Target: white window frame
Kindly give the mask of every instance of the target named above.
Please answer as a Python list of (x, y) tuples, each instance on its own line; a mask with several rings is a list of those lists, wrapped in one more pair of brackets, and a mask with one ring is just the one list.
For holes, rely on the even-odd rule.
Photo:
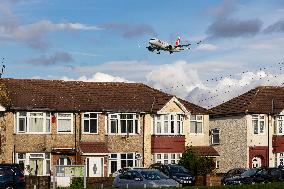
[[(98, 134), (99, 132), (99, 122), (98, 124), (99, 118), (99, 114), (96, 112), (85, 112), (81, 114), (82, 120), (81, 118), (82, 132), (84, 134)], [(93, 133), (94, 132), (90, 132), (91, 128), (90, 130), (91, 125), (90, 124), (91, 124), (90, 120), (96, 120), (96, 128), (97, 132)], [(84, 120), (89, 120), (89, 128), (89, 132), (85, 132), (84, 129)], [(92, 118), (91, 119), (90, 114), (96, 114), (96, 118)], [(84, 117), (85, 114), (89, 114), (89, 117), (88, 118)]]
[[(252, 117), (252, 129), (253, 129), (252, 131), (254, 135), (265, 135), (266, 133), (266, 122), (265, 118), (266, 118), (264, 114), (253, 114)], [(257, 133), (255, 133), (255, 128), (254, 121), (257, 121)], [(262, 121), (263, 123), (263, 132), (260, 132), (260, 127)]]
[(178, 164), (179, 161), (182, 156), (182, 153), (154, 153), (154, 161), (153, 163), (171, 164)]
[[(16, 153), (16, 163), (20, 163), (18, 162), (22, 161), (24, 162), (24, 166), (25, 168), (24, 173), (25, 175), (29, 175), (29, 173), (26, 168), (27, 165), (29, 165), (30, 159), (42, 159), (43, 161), (43, 165), (42, 165), (43, 170), (43, 174), (38, 176), (46, 176), (51, 174), (47, 174), (47, 171), (49, 172), (51, 170), (52, 166), (52, 162), (51, 153)], [(19, 158), (19, 154), (23, 154), (24, 157), (21, 159)], [(47, 164), (48, 160), (49, 162), (49, 166), (50, 166), (49, 170), (47, 170)]]
[[(140, 118), (139, 114), (133, 113), (114, 113), (112, 114), (108, 114), (108, 118), (107, 131), (108, 135), (139, 135), (140, 133)], [(128, 132), (124, 133), (121, 132), (121, 121), (124, 120), (132, 120), (133, 122), (133, 132), (131, 133)], [(114, 133), (111, 132), (111, 122), (114, 121), (116, 122), (116, 132)], [(125, 119), (121, 119), (121, 115), (133, 115), (133, 118), (131, 119), (127, 118)], [(127, 127), (126, 130), (128, 129)]]
[[(133, 167), (137, 167), (139, 165), (139, 161), (141, 161), (137, 158), (136, 157), (137, 153), (135, 152), (123, 152), (119, 153), (111, 153), (109, 154), (108, 165), (108, 171), (110, 175), (111, 173), (111, 162), (116, 161), (117, 163), (117, 170), (118, 170), (122, 168), (123, 168), (121, 163), (122, 160), (133, 160)], [(132, 154), (133, 156), (133, 158), (131, 159), (127, 159), (127, 153), (128, 154)], [(126, 155), (126, 159), (122, 159), (121, 156), (123, 154), (125, 154)], [(115, 154), (116, 156), (116, 158), (112, 158), (111, 155), (112, 155)]]
[[(166, 114), (158, 114), (154, 115), (154, 126), (153, 130), (155, 135), (184, 135), (184, 114), (180, 113), (168, 113)], [(159, 131), (158, 123), (159, 125), (160, 123), (161, 131)], [(172, 122), (173, 124), (173, 131), (175, 132), (172, 132)], [(167, 132), (166, 129), (166, 124), (164, 123), (167, 123)]]
[(279, 166), (281, 165), (281, 161), (282, 162), (282, 166), (284, 166), (284, 152), (278, 152), (280, 153), (276, 153), (276, 159), (275, 157), (276, 161), (276, 165)]
[[(284, 135), (284, 115), (277, 115), (276, 117), (275, 115), (276, 127), (276, 134), (279, 135)], [(280, 130), (280, 125), (281, 127), (282, 133)]]
[[(214, 145), (219, 145), (220, 144), (220, 129), (218, 128), (213, 128), (215, 129), (211, 129), (211, 144)], [(219, 140), (218, 144), (217, 142), (214, 142), (214, 136), (217, 135), (218, 135), (218, 142)], [(218, 133), (215, 132), (218, 131)]]
[[(15, 117), (16, 122), (15, 123), (16, 128), (15, 130), (17, 134), (50, 134), (51, 132), (51, 113), (49, 112), (28, 112), (22, 111), (20, 112), (16, 112)], [(30, 118), (42, 118), (43, 120), (43, 132), (30, 132)], [(24, 131), (20, 131), (19, 128), (19, 120), (20, 118), (24, 118), (25, 120), (25, 129)], [(47, 131), (47, 120), (49, 120), (49, 131)], [(32, 114), (42, 114), (42, 116), (32, 116)], [(25, 116), (23, 116), (19, 114), (24, 113), (27, 115)]]
[[(203, 135), (204, 133), (204, 116), (202, 115), (196, 115), (192, 114), (188, 117), (190, 117), (189, 128), (189, 134), (194, 135)], [(195, 127), (195, 132), (191, 132), (191, 122), (200, 123), (201, 123), (201, 131), (199, 134), (197, 131), (197, 127)], [(195, 116), (195, 119), (192, 119), (192, 116)]]
[[(73, 134), (73, 123), (74, 125), (73, 120), (73, 113), (57, 113), (56, 116), (56, 122), (57, 134)], [(68, 115), (66, 114), (72, 115), (70, 116), (71, 122), (71, 131), (66, 132), (60, 131), (58, 130), (59, 124), (59, 120), (62, 120), (69, 119), (69, 117), (67, 118), (60, 118), (59, 116), (60, 114), (64, 114)]]

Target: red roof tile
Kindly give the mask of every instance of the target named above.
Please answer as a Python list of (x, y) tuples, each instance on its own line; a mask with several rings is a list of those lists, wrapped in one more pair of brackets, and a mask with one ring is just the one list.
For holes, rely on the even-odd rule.
[(257, 113), (272, 114), (281, 112), (284, 108), (284, 87), (262, 86), (264, 87), (258, 87), (247, 92), (226, 102), (215, 107), (211, 109), (210, 110), (212, 116), (231, 115), (238, 114), (253, 113)]
[[(56, 111), (99, 111), (122, 112), (155, 112), (161, 109), (173, 96), (140, 83), (107, 82), (92, 82), (72, 81), (52, 80), (30, 79), (0, 79), (0, 84), (4, 84), (7, 92), (10, 99), (8, 108), (12, 109), (25, 110), (50, 109)], [(183, 100), (185, 107), (191, 112), (196, 114), (208, 112), (206, 110), (191, 103)]]
[(79, 146), (79, 150), (83, 153), (109, 153), (106, 143), (102, 142), (80, 142)]

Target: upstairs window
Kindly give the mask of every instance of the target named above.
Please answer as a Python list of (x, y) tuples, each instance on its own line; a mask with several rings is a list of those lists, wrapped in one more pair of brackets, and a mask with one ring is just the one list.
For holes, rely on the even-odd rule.
[(108, 133), (111, 134), (123, 134), (121, 135), (130, 134), (138, 134), (139, 132), (139, 115), (135, 114), (127, 114), (121, 113), (123, 114), (110, 114), (109, 116)]
[(50, 133), (50, 121), (51, 117), (50, 113), (42, 112), (17, 112), (16, 115), (16, 132), (19, 133)]
[(72, 133), (73, 131), (73, 126), (72, 128), (73, 120), (73, 114), (71, 113), (58, 113), (57, 116), (57, 132), (60, 133)]
[(202, 134), (203, 132), (203, 116), (201, 115), (191, 115), (190, 118), (190, 133), (193, 134)]
[(214, 145), (220, 144), (220, 138), (219, 140), (220, 134), (220, 130), (218, 129), (212, 129), (211, 132), (211, 144)]
[(98, 134), (98, 114), (96, 113), (84, 113), (82, 117), (83, 133), (86, 134)]
[(252, 115), (252, 120), (253, 130), (254, 134), (264, 134), (265, 124), (265, 119), (264, 115)]
[(159, 114), (155, 116), (154, 133), (154, 134), (159, 135), (176, 135), (183, 134), (183, 122), (184, 116), (181, 114)]

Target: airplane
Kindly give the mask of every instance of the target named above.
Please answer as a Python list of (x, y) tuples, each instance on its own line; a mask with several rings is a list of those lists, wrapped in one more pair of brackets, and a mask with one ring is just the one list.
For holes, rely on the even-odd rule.
[[(149, 41), (150, 46), (146, 47), (149, 51), (154, 52), (156, 50), (157, 50), (157, 54), (160, 54), (160, 50), (169, 51), (171, 55), (174, 52), (179, 52), (183, 50), (186, 50), (182, 47), (187, 47), (186, 49), (190, 49), (189, 46), (192, 44), (188, 43), (190, 44), (181, 45), (180, 43), (181, 39), (179, 36), (178, 39), (176, 41), (175, 45), (170, 44), (166, 42), (156, 38), (151, 38)], [(200, 41), (196, 44), (198, 45), (202, 42)]]

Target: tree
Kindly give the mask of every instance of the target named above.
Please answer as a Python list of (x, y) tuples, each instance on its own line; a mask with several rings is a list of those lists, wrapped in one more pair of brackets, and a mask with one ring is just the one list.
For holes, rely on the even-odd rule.
[(193, 150), (194, 149), (188, 148), (183, 154), (179, 161), (179, 164), (183, 166), (193, 173), (195, 175), (204, 175), (212, 173), (212, 172), (215, 168), (215, 164), (213, 159), (209, 157), (201, 156)]

